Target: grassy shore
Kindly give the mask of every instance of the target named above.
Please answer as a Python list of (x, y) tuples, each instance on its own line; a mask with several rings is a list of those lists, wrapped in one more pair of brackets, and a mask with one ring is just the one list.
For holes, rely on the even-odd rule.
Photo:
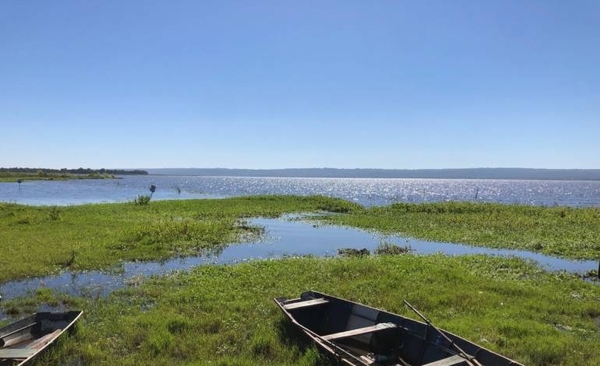
[(417, 204), (398, 203), (388, 206), (356, 210), (348, 215), (336, 215), (325, 219), (330, 223), (375, 230), (428, 240), (497, 248), (520, 249), (573, 259), (584, 259), (595, 260), (600, 259), (600, 208), (541, 207), (537, 206), (509, 205), (485, 203), (446, 202)]
[[(477, 256), (447, 257), (442, 255), (419, 256), (409, 255), (327, 259), (305, 258), (250, 262), (233, 266), (213, 265), (198, 267), (190, 272), (151, 279), (139, 287), (131, 287), (100, 299), (74, 299), (69, 305), (82, 307), (86, 312), (76, 336), (65, 339), (43, 359), (43, 365), (111, 365), (118, 361), (120, 365), (327, 365), (312, 346), (305, 344), (287, 324), (272, 298), (278, 296), (295, 297), (303, 290), (316, 289), (415, 318), (401, 303), (405, 298), (428, 316), (435, 324), (530, 366), (554, 365), (575, 366), (596, 365), (600, 363), (600, 306), (600, 287), (569, 276), (546, 273), (520, 260)], [(48, 302), (48, 293), (38, 293), (39, 300)]]
[(46, 275), (66, 269), (81, 270), (109, 268), (123, 261), (142, 260), (155, 260), (197, 254), (205, 250), (213, 249), (260, 234), (260, 228), (251, 227), (244, 224), (243, 219), (256, 216), (273, 217), (286, 213), (316, 211), (350, 212), (360, 206), (341, 200), (317, 196), (309, 197), (259, 196), (217, 200), (157, 201), (145, 206), (139, 206), (132, 203), (112, 204), (101, 204), (60, 207), (34, 207), (0, 202), (0, 283), (12, 279)]
[[(278, 296), (296, 296), (306, 289), (315, 289), (413, 317), (401, 300), (408, 300), (438, 325), (528, 365), (600, 365), (600, 287), (564, 273), (549, 273), (518, 259), (477, 256), (448, 257), (441, 255), (424, 256), (408, 255), (318, 259), (310, 258), (258, 261), (231, 266), (207, 265), (188, 272), (153, 278), (114, 293), (105, 298), (65, 296), (43, 288), (25, 298), (0, 302), (0, 308), (7, 312), (30, 311), (43, 303), (85, 310), (77, 336), (64, 339), (41, 360), (44, 365), (173, 365), (328, 365), (312, 345), (304, 344), (287, 325), (271, 298)], [(131, 203), (54, 207), (32, 207), (0, 202), (0, 282), (31, 276), (42, 276), (65, 269), (78, 270), (109, 268), (124, 260), (153, 260), (193, 254), (260, 235), (260, 230), (244, 223), (245, 217), (276, 217), (284, 213), (317, 212), (327, 211), (341, 213), (323, 218), (328, 222), (435, 240), (501, 247), (521, 247), (568, 257), (598, 258), (600, 240), (595, 230), (600, 210), (456, 203), (414, 205), (400, 204), (378, 208), (363, 208), (350, 202), (324, 197), (262, 196), (214, 200), (157, 201), (141, 207)]]

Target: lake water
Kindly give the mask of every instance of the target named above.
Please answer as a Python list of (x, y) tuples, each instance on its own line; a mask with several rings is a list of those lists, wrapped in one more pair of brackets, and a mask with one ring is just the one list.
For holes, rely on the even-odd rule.
[(396, 202), (415, 202), (472, 201), (551, 206), (556, 205), (578, 207), (600, 206), (600, 181), (549, 181), (503, 180), (437, 179), (325, 178), (295, 178), (168, 176), (148, 175), (144, 176), (124, 176), (120, 179), (106, 180), (30, 181), (20, 183), (0, 183), (0, 202), (12, 202), (30, 205), (72, 205), (76, 204), (131, 201), (138, 196), (149, 194), (150, 185), (157, 186), (152, 200), (218, 198), (264, 194), (305, 195), (318, 194), (346, 199), (365, 206), (386, 205)]

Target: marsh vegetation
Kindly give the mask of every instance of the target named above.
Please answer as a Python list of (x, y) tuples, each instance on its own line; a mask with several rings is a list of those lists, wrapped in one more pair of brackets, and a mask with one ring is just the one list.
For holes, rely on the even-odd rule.
[[(205, 265), (192, 270), (143, 280), (103, 298), (95, 295), (72, 297), (42, 287), (26, 297), (0, 302), (1, 309), (16, 316), (44, 305), (86, 310), (77, 335), (63, 340), (42, 359), (44, 365), (106, 365), (118, 362), (123, 365), (197, 365), (209, 363), (220, 365), (321, 365), (328, 364), (312, 345), (304, 343), (286, 323), (271, 298), (278, 296), (292, 296), (306, 289), (316, 289), (414, 318), (401, 302), (406, 298), (438, 325), (528, 365), (595, 365), (600, 363), (600, 286), (563, 272), (545, 272), (532, 264), (518, 259), (478, 255), (451, 257), (440, 255), (417, 256), (383, 245), (381, 251), (368, 255), (331, 258), (291, 258), (226, 265)], [(596, 208), (575, 209), (459, 203), (427, 204), (399, 204), (377, 208), (366, 208), (346, 201), (318, 196), (261, 196), (213, 200), (157, 201), (141, 206), (130, 203), (55, 207), (34, 207), (0, 203), (0, 251), (0, 282), (32, 276), (42, 276), (68, 268), (75, 271), (108, 268), (123, 260), (153, 260), (197, 254), (205, 249), (223, 246), (260, 234), (260, 227), (249, 226), (245, 220), (252, 217), (277, 217), (285, 213), (334, 212), (339, 214), (315, 216), (313, 220), (430, 239), (497, 247), (520, 247), (575, 258), (598, 259), (600, 240), (595, 229), (600, 213)]]
[(337, 215), (324, 218), (327, 222), (390, 233), (398, 233), (405, 236), (428, 240), (459, 243), (496, 248), (520, 249), (573, 259), (600, 259), (600, 207), (583, 208), (526, 206), (488, 203), (445, 202), (416, 204), (398, 203), (381, 207), (374, 207), (354, 210), (351, 215)]

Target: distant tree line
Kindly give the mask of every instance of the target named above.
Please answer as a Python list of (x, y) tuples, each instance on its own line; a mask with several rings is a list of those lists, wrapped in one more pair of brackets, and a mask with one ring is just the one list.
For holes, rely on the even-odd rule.
[(95, 174), (106, 175), (147, 175), (149, 172), (142, 170), (133, 170), (111, 169), (95, 169), (85, 168), (69, 169), (65, 168), (61, 169), (33, 168), (11, 167), (13, 168), (0, 168), (0, 173), (39, 174), (71, 174), (90, 175)]

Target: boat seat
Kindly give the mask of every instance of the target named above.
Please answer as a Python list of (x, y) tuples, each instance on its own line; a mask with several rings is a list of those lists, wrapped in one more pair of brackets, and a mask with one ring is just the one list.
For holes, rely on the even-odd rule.
[(30, 357), (34, 355), (39, 351), (35, 349), (21, 348), (23, 349), (0, 349), (0, 359), (25, 359)]
[(345, 331), (326, 335), (322, 336), (321, 338), (329, 341), (344, 338), (372, 333), (387, 329), (397, 328), (397, 325), (394, 323), (379, 323), (374, 325)]
[(329, 302), (327, 299), (321, 298), (317, 298), (315, 299), (305, 300), (291, 303), (282, 305), (284, 306), (282, 307), (287, 310), (291, 310), (301, 308), (315, 306), (325, 304)]
[(429, 363), (422, 365), (423, 366), (456, 366), (466, 362), (467, 360), (459, 355), (455, 355), (446, 358)]

